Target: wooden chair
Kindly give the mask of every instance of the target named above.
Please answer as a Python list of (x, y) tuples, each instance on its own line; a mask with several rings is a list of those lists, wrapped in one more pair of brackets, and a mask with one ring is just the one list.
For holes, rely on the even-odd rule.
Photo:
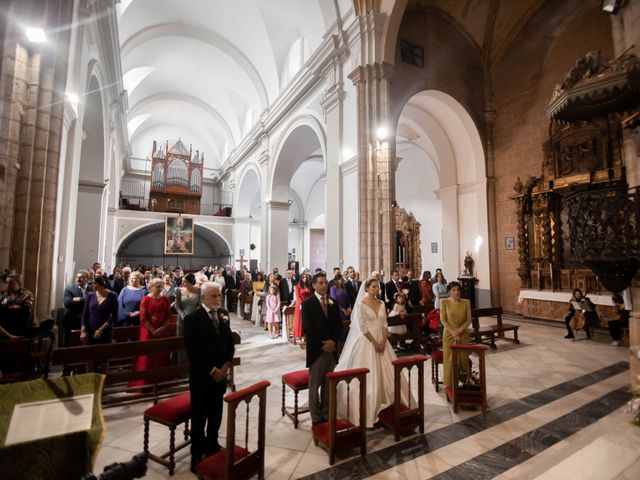
[[(228, 480), (245, 479), (250, 478), (257, 474), (259, 480), (264, 479), (264, 464), (266, 405), (267, 388), (271, 383), (265, 380), (225, 396), (224, 400), (227, 404), (227, 415), (226, 446), (222, 450), (200, 462), (196, 467), (198, 478), (202, 480), (224, 479)], [(259, 400), (258, 429), (257, 449), (251, 452), (248, 449), (249, 419), (249, 404), (255, 395)], [(246, 402), (245, 432), (244, 447), (236, 445), (236, 434), (235, 423), (237, 415), (237, 408), (242, 402)]]
[[(366, 367), (327, 373), (329, 384), (329, 421), (317, 424), (312, 427), (312, 432), (314, 443), (321, 446), (328, 451), (330, 465), (335, 464), (335, 455), (338, 450), (342, 451), (359, 445), (361, 456), (366, 455), (366, 375), (370, 372)], [(340, 382), (347, 382), (347, 389), (354, 378), (359, 380), (359, 425), (354, 425), (349, 418), (337, 418), (337, 387)], [(349, 407), (347, 402), (347, 412)]]
[[(301, 414), (310, 412), (308, 407), (299, 408), (298, 403), (298, 392), (309, 389), (309, 369), (304, 369), (284, 374), (282, 377), (282, 409), (281, 407), (282, 416), (286, 415), (294, 421), (294, 428), (298, 429), (298, 416)], [(293, 412), (286, 407), (285, 400), (286, 392), (285, 387), (288, 387), (294, 391), (294, 407)]]
[(21, 338), (14, 340), (0, 340), (0, 370), (2, 370), (2, 376), (0, 376), (0, 383), (8, 383), (30, 379), (33, 372), (33, 364), (31, 354), (31, 340), (26, 338)]
[(288, 306), (284, 311), (285, 322), (287, 335), (287, 338), (290, 343), (296, 344), (296, 340), (294, 336), (293, 326), (294, 324), (295, 306)]
[[(459, 405), (476, 406), (481, 406), (483, 414), (486, 415), (488, 410), (487, 405), (485, 367), (485, 352), (489, 347), (485, 345), (451, 345), (452, 353), (453, 387), (444, 387), (449, 401), (453, 402), (454, 412), (457, 413)], [(459, 352), (477, 353), (479, 358), (479, 389), (462, 389), (459, 385), (459, 361), (458, 356)], [(472, 368), (470, 363), (469, 368)]]
[[(143, 448), (147, 458), (152, 460), (161, 464), (169, 469), (169, 475), (173, 475), (175, 468), (175, 453), (181, 449), (191, 444), (189, 428), (189, 423), (191, 416), (191, 405), (189, 392), (162, 401), (145, 410), (144, 415), (144, 439)], [(170, 431), (170, 443), (169, 450), (165, 453), (158, 455), (154, 454), (149, 451), (149, 422), (153, 421), (159, 423), (168, 427)], [(181, 423), (185, 423), (184, 432), (184, 442), (176, 446), (175, 443), (175, 430)]]
[(439, 365), (443, 364), (443, 350), (433, 350), (430, 355), (431, 361), (431, 373), (432, 383), (434, 386), (436, 392), (439, 392), (439, 386), (444, 383), (439, 379)]
[[(413, 431), (418, 426), (420, 433), (424, 433), (424, 363), (427, 359), (427, 357), (419, 355), (394, 360), (394, 403), (379, 412), (378, 417), (379, 421), (386, 427), (393, 431), (395, 441), (398, 442), (401, 432)], [(418, 377), (418, 403), (412, 409), (411, 402), (411, 371), (413, 367), (417, 367)], [(408, 391), (409, 405), (403, 404), (401, 400), (401, 381), (404, 369), (408, 372)]]

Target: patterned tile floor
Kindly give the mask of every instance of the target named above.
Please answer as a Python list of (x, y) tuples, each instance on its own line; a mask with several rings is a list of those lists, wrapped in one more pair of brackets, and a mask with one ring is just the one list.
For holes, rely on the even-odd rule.
[[(389, 432), (379, 429), (368, 432), (368, 455), (362, 459), (355, 450), (329, 468), (327, 454), (312, 443), (310, 416), (304, 415), (297, 431), (289, 419), (281, 416), (281, 374), (304, 367), (304, 349), (268, 338), (266, 332), (241, 319), (232, 319), (234, 330), (240, 331), (243, 340), (238, 350), (243, 362), (236, 372), (236, 382), (239, 387), (264, 379), (271, 381), (267, 400), (266, 479), (291, 479), (295, 478), (330, 479), (372, 478), (379, 479), (477, 479), (486, 478), (519, 479), (539, 478), (640, 479), (640, 429), (628, 423), (631, 415), (624, 413), (629, 379), (628, 350), (609, 346), (608, 342), (564, 340), (564, 330), (554, 326), (522, 323), (520, 330), (521, 345), (499, 341), (497, 350), (487, 352), (487, 371), (489, 414), (486, 418), (477, 410), (461, 410), (455, 415), (442, 392), (436, 394), (429, 380), (425, 378), (425, 434), (403, 437), (397, 444)], [(98, 473), (109, 463), (126, 460), (142, 449), (143, 428), (142, 413), (150, 404), (110, 408), (104, 411), (108, 429), (94, 469)], [(167, 450), (168, 429), (151, 424), (151, 450)], [(189, 454), (186, 448), (179, 453), (175, 479), (196, 478), (189, 470)], [(168, 470), (150, 461), (146, 479), (169, 478)], [(253, 410), (248, 416), (250, 433), (257, 422)], [(244, 438), (245, 420), (238, 420), (237, 433)], [(224, 420), (220, 440), (224, 445)], [(290, 405), (294, 397), (288, 394), (287, 400)], [(301, 394), (301, 402), (306, 402), (306, 395)], [(431, 372), (428, 364), (424, 373)]]

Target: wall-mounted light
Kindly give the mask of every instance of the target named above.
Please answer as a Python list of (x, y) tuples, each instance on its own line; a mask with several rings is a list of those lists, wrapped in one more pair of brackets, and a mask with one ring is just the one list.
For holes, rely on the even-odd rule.
[(382, 126), (376, 130), (376, 135), (378, 139), (378, 140), (382, 141), (386, 139), (388, 135), (388, 131), (386, 127)]
[(43, 43), (47, 40), (45, 31), (41, 28), (37, 27), (29, 27), (25, 29), (25, 34), (28, 40), (32, 43)]
[(611, 14), (617, 14), (623, 3), (623, 0), (603, 0), (601, 8), (604, 11)]

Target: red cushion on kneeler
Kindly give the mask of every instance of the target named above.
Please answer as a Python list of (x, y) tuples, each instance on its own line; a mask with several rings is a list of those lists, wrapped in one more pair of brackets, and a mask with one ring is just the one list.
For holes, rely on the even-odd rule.
[(184, 393), (160, 402), (144, 411), (144, 415), (152, 419), (162, 421), (168, 423), (173, 423), (178, 424), (188, 420), (191, 416), (191, 410), (190, 393)]
[[(393, 425), (394, 409), (394, 405), (392, 404), (379, 412), (378, 417), (380, 421), (386, 425), (391, 426)], [(411, 414), (410, 416), (402, 417), (400, 419), (400, 427), (402, 428), (406, 425), (414, 423), (416, 416)], [(409, 410), (408, 407), (401, 403), (400, 408), (400, 413), (406, 412)]]
[[(208, 457), (198, 464), (196, 467), (198, 474), (207, 479), (225, 479), (226, 449), (222, 449), (213, 455)], [(234, 462), (249, 455), (249, 451), (241, 447), (234, 445)]]
[[(325, 422), (314, 425), (312, 428), (314, 435), (325, 445), (329, 445), (329, 422)], [(347, 419), (342, 418), (338, 418), (336, 422), (336, 431), (338, 432), (342, 430), (349, 429), (355, 427), (355, 425)]]
[(431, 357), (432, 361), (437, 362), (443, 362), (443, 352), (440, 350), (436, 350), (431, 353)]
[(297, 389), (308, 388), (309, 380), (309, 369), (300, 370), (292, 372), (282, 375), (282, 381), (287, 384)]

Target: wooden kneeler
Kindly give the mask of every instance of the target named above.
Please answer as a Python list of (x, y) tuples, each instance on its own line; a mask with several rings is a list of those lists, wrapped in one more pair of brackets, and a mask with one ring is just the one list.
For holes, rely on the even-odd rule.
[[(238, 480), (251, 478), (257, 475), (259, 480), (264, 480), (265, 440), (266, 406), (267, 389), (271, 382), (263, 380), (255, 384), (237, 391), (226, 395), (223, 400), (227, 403), (227, 416), (226, 447), (205, 459), (195, 467), (200, 480), (212, 480), (216, 479), (233, 480)], [(249, 451), (249, 407), (254, 396), (258, 397), (259, 404), (257, 440), (257, 448), (253, 451)], [(246, 403), (245, 430), (244, 447), (236, 445), (236, 427), (237, 409), (242, 403)]]
[[(454, 412), (457, 413), (459, 405), (472, 406), (481, 406), (483, 414), (486, 415), (488, 410), (487, 403), (485, 365), (485, 352), (489, 347), (485, 345), (451, 345), (452, 353), (453, 387), (445, 387), (447, 397), (453, 404)], [(473, 353), (477, 353), (479, 358), (479, 388), (471, 390), (459, 387), (459, 361), (458, 356), (460, 352)], [(471, 363), (468, 367), (471, 368)]]
[[(343, 451), (347, 449), (359, 446), (361, 456), (366, 455), (366, 375), (370, 372), (366, 367), (328, 373), (327, 378), (329, 382), (329, 421), (317, 424), (312, 427), (313, 441), (329, 452), (329, 461), (332, 466), (335, 462), (335, 455), (338, 450)], [(359, 424), (355, 425), (347, 418), (337, 418), (337, 387), (340, 382), (348, 383), (357, 378), (359, 382)]]
[[(418, 426), (420, 433), (424, 433), (424, 363), (427, 359), (427, 357), (420, 355), (394, 360), (394, 403), (379, 412), (378, 419), (382, 424), (393, 432), (395, 441), (398, 441), (401, 433), (413, 431)], [(418, 376), (418, 403), (411, 406), (411, 369), (417, 366)], [(403, 404), (401, 400), (401, 381), (404, 369), (408, 370), (408, 391), (409, 405)]]
[[(281, 410), (282, 416), (287, 416), (293, 420), (294, 424), (294, 428), (298, 428), (299, 421), (298, 418), (299, 414), (309, 413), (309, 407), (299, 407), (298, 402), (298, 392), (309, 389), (309, 369), (304, 369), (282, 375), (282, 405)], [(286, 396), (286, 386), (294, 391), (294, 406), (293, 410), (288, 409), (285, 402)]]

